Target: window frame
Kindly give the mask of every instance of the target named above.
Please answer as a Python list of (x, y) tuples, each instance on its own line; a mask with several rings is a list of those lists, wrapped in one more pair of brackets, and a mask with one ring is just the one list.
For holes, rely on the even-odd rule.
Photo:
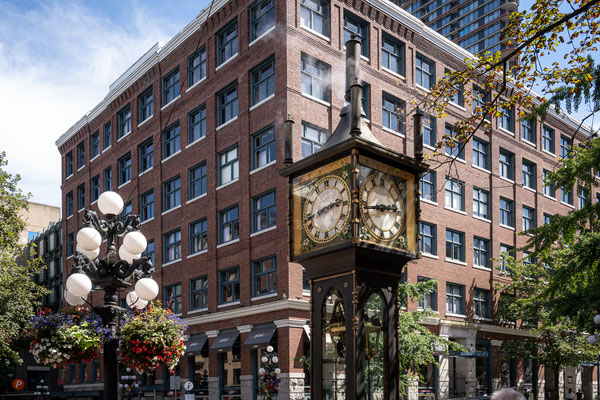
[[(190, 279), (190, 311), (201, 310), (208, 308), (208, 275), (202, 275), (195, 278)], [(199, 306), (195, 300), (197, 295), (199, 295), (201, 300)], [(198, 281), (201, 282), (200, 289), (194, 283)]]
[(237, 118), (239, 111), (239, 99), (238, 84), (236, 80), (217, 93), (217, 112), (218, 116), (217, 121), (219, 127)]
[[(178, 228), (163, 234), (163, 265), (182, 260), (181, 237), (181, 230), (182, 229)], [(173, 251), (173, 260), (170, 257), (171, 248)]]
[(163, 107), (169, 104), (180, 96), (180, 73), (179, 66), (177, 66), (168, 73), (161, 79), (162, 85), (162, 105)]
[(173, 303), (169, 309), (174, 313), (172, 314), (178, 315), (182, 313), (183, 306), (182, 305), (182, 292), (181, 283), (177, 283), (173, 284), (164, 286), (164, 302), (165, 308), (172, 297)]
[(546, 183), (546, 179), (547, 173), (551, 172), (550, 171), (545, 169), (543, 169), (543, 175), (544, 189), (543, 191), (544, 195), (553, 199), (556, 199), (556, 189), (553, 182), (548, 185)]
[[(452, 229), (446, 228), (446, 252), (445, 259), (450, 260), (456, 262), (465, 263), (465, 236), (464, 232), (459, 231)], [(449, 239), (448, 234), (452, 235)], [(458, 254), (458, 258), (456, 257)]]
[[(154, 189), (150, 189), (140, 195), (140, 218), (141, 222), (145, 222), (154, 218), (155, 207), (154, 202), (155, 198), (154, 193)], [(151, 201), (148, 201), (148, 199), (151, 194)]]
[[(270, 125), (262, 129), (252, 135), (252, 171), (270, 164), (276, 161), (276, 144), (275, 125)], [(264, 153), (266, 158), (265, 162), (260, 163), (260, 155)], [(264, 142), (262, 138), (266, 138)]]
[[(500, 147), (498, 161), (499, 165), (499, 173), (500, 177), (510, 181), (514, 182), (515, 175), (514, 171), (515, 161), (515, 155), (511, 152)], [(505, 159), (502, 158), (505, 157)]]
[[(490, 291), (485, 289), (474, 288), (473, 295), (473, 316), (476, 318), (487, 319), (491, 319), (490, 295)], [(483, 309), (483, 314), (481, 312)], [(481, 307), (485, 307), (484, 309)]]
[(555, 156), (555, 141), (556, 133), (554, 129), (544, 124), (542, 130), (542, 139), (543, 141), (542, 146), (543, 150)]
[[(474, 186), (473, 187), (473, 216), (475, 217), (482, 218), (486, 220), (490, 220), (490, 193), (488, 190)], [(481, 210), (485, 207), (485, 213)], [(485, 200), (481, 199), (485, 196)]]
[(117, 113), (118, 129), (118, 140), (130, 134), (132, 129), (131, 118), (132, 118), (131, 107), (131, 102), (124, 107)]
[(77, 196), (78, 194), (77, 201), (77, 212), (81, 211), (85, 209), (85, 183), (83, 183), (77, 186)]
[[(208, 251), (208, 236), (207, 232), (208, 226), (206, 217), (205, 217), (189, 223), (189, 253), (190, 255), (202, 253)], [(199, 247), (195, 244), (199, 243), (201, 245)]]
[[(344, 45), (350, 40), (353, 34), (361, 43), (361, 56), (369, 58), (369, 38), (370, 24), (366, 21), (344, 8), (342, 32), (342, 37)], [(355, 30), (348, 27), (349, 23), (355, 26)]]
[[(277, 294), (277, 271), (276, 254), (252, 261), (252, 283), (253, 297), (268, 296), (266, 295)], [(266, 276), (267, 280), (267, 284), (268, 290), (265, 292), (258, 293), (258, 286), (259, 279)], [(273, 269), (266, 271), (258, 272), (257, 267), (263, 266), (265, 261), (269, 261), (270, 259), (272, 268)]]
[[(274, 188), (252, 197), (252, 232), (256, 233), (275, 227), (277, 223), (277, 215), (276, 211), (277, 207), (276, 194), (276, 189)], [(258, 217), (264, 214), (265, 215), (266, 225), (265, 227), (258, 227)], [(272, 204), (267, 204), (266, 206), (262, 206), (263, 199), (268, 196), (272, 196)], [(258, 201), (262, 205), (257, 206)], [(272, 216), (271, 213), (275, 213)]]
[(180, 133), (181, 130), (179, 121), (176, 122), (167, 127), (162, 133), (163, 144), (162, 149), (163, 149), (162, 154), (163, 158), (161, 159), (164, 160), (176, 154), (181, 150)]
[[(515, 225), (514, 208), (514, 201), (510, 199), (501, 196), (499, 199), (499, 209), (500, 215), (499, 220), (499, 224), (505, 226), (509, 227), (514, 229)], [(504, 201), (505, 206), (502, 205)]]
[[(239, 240), (239, 206), (240, 205), (236, 204), (221, 210), (218, 213), (218, 244), (220, 245), (232, 242)], [(225, 240), (224, 231), (228, 225), (231, 232), (229, 240)], [(229, 217), (229, 212), (235, 211), (237, 215)]]
[(98, 199), (100, 195), (100, 181), (99, 174), (94, 175), (90, 180), (90, 199), (91, 203), (93, 203), (98, 200)]
[[(276, 21), (274, 0), (260, 0), (250, 6), (250, 43), (260, 37), (275, 26)], [(272, 25), (270, 22), (272, 19)]]
[[(525, 119), (524, 118), (521, 122), (521, 134), (522, 140), (535, 145), (537, 141), (536, 140), (536, 120), (533, 120), (529, 121)], [(527, 124), (531, 124), (531, 126), (527, 126)]]
[(85, 143), (86, 142), (82, 141), (77, 145), (77, 171), (85, 166), (85, 158), (86, 160), (85, 153)]
[[(421, 238), (419, 245), (421, 253), (430, 255), (435, 256), (437, 255), (437, 225), (424, 221), (420, 221), (419, 226), (419, 230)], [(426, 247), (425, 242), (426, 237), (430, 242), (431, 252), (425, 251)], [(423, 228), (424, 226), (428, 226), (430, 228), (430, 232), (425, 232)]]
[[(198, 107), (197, 107), (188, 113), (188, 146), (205, 137), (207, 130), (207, 116), (206, 103), (204, 103)], [(200, 116), (198, 120), (196, 120), (196, 116)]]
[(133, 173), (132, 168), (132, 163), (131, 152), (128, 152), (122, 156), (118, 160), (118, 172), (119, 180), (118, 178), (119, 187), (131, 181)]
[[(188, 200), (194, 199), (206, 194), (207, 192), (207, 168), (206, 161), (203, 161), (189, 168), (188, 173)], [(196, 171), (200, 171), (199, 177), (196, 176)]]
[(110, 191), (112, 188), (112, 170), (111, 166), (109, 166), (103, 170), (103, 185), (104, 191)]
[(149, 119), (153, 116), (154, 107), (153, 106), (153, 86), (151, 86), (143, 92), (138, 96), (138, 102), (139, 106), (138, 115), (138, 125), (145, 121)]
[(163, 205), (163, 213), (178, 207), (181, 206), (181, 179), (180, 175), (177, 175), (167, 180), (162, 184), (163, 192)]
[(239, 51), (239, 39), (238, 22), (236, 17), (217, 32), (216, 35), (217, 67), (220, 66), (237, 55)]
[[(321, 148), (327, 140), (329, 136), (329, 131), (325, 129), (312, 124), (302, 120), (301, 143), (302, 158), (304, 158), (312, 154), (313, 154)], [(316, 141), (306, 135), (308, 129), (314, 131), (318, 134), (318, 138), (323, 140), (322, 142)], [(308, 147), (309, 145), (311, 151), (309, 154), (305, 154), (304, 150)]]
[[(381, 65), (382, 67), (403, 77), (405, 73), (404, 57), (405, 59), (405, 46), (403, 42), (384, 32), (382, 34), (381, 57)], [(392, 58), (396, 61), (397, 69), (392, 68), (391, 62)]]
[(144, 172), (153, 168), (154, 156), (153, 158), (154, 153), (153, 138), (151, 137), (138, 145), (138, 152), (139, 172), (140, 174)]
[[(260, 64), (252, 69), (250, 72), (251, 90), (251, 107), (274, 95), (276, 87), (275, 64), (275, 59), (271, 56)], [(264, 95), (261, 95), (262, 88), (264, 88)]]
[[(239, 178), (239, 149), (238, 144), (235, 144), (218, 153), (218, 183), (219, 187), (237, 181)], [(226, 168), (230, 169), (231, 173), (229, 179), (225, 182), (223, 178), (223, 174)], [(236, 156), (230, 160), (228, 158), (230, 152), (235, 149), (236, 151)], [(222, 162), (222, 157), (224, 156), (228, 157), (224, 164)]]
[[(465, 287), (464, 285), (447, 282), (446, 285), (446, 314), (450, 313), (456, 315), (465, 315)], [(450, 310), (448, 308), (448, 300), (450, 296), (452, 306)], [(458, 310), (456, 310), (455, 303), (458, 300)], [(458, 294), (454, 293), (454, 289), (458, 289)]]
[[(300, 24), (302, 27), (314, 32), (327, 38), (331, 37), (330, 36), (330, 15), (329, 11), (330, 5), (327, 0), (323, 0), (311, 1), (311, 3), (319, 3), (319, 7), (322, 7), (323, 11), (314, 8), (307, 5), (308, 0), (300, 0)], [(322, 32), (315, 28), (315, 15), (322, 19), (322, 26), (323, 30)], [(310, 17), (310, 24), (306, 24), (306, 20), (303, 16), (303, 11), (308, 12)]]
[[(227, 268), (219, 271), (219, 304), (222, 305), (228, 304), (235, 303), (240, 301), (240, 269), (238, 265), (233, 267)], [(227, 301), (224, 300), (224, 290), (226, 286), (231, 286), (231, 300)], [(226, 277), (230, 277), (235, 270), (236, 280), (230, 280)]]
[(473, 239), (473, 265), (478, 267), (487, 269), (491, 269), (490, 252), (490, 241), (491, 240), (475, 236)]
[[(490, 169), (490, 165), (489, 142), (488, 142), (474, 136), (473, 141), (473, 159), (472, 164), (477, 167), (489, 171)], [(479, 164), (483, 162), (483, 166)]]
[[(382, 92), (382, 126), (387, 129), (403, 136), (405, 135), (406, 113), (406, 103), (402, 100), (386, 92)], [(394, 129), (391, 124), (395, 121), (397, 127)], [(393, 109), (388, 106), (389, 104), (393, 105)], [(402, 110), (399, 113), (398, 110)]]
[[(202, 46), (188, 57), (188, 88), (192, 87), (201, 81), (206, 78), (207, 72), (207, 55), (206, 46)], [(196, 58), (198, 61), (196, 65)]]
[[(429, 91), (435, 83), (435, 62), (427, 57), (417, 52), (415, 58), (415, 83), (416, 85)], [(422, 67), (423, 63), (429, 66), (429, 71), (427, 71)], [(424, 77), (428, 78), (425, 84)]]
[(91, 134), (90, 139), (90, 160), (91, 160), (100, 155), (100, 137), (99, 130), (98, 130)]
[(103, 151), (106, 150), (111, 147), (112, 137), (112, 126), (111, 121), (109, 121), (103, 125)]
[(534, 208), (524, 205), (522, 207), (522, 231), (527, 231), (536, 227), (536, 212)]
[[(329, 104), (331, 96), (330, 94), (331, 78), (331, 66), (328, 64), (320, 60), (305, 53), (301, 53), (301, 89), (302, 93), (310, 97), (318, 99)], [(304, 91), (305, 87), (309, 87), (309, 92)], [(306, 67), (311, 67), (312, 71), (307, 69)], [(317, 89), (320, 89), (318, 94), (316, 93)]]
[(522, 183), (523, 187), (526, 187), (535, 191), (537, 186), (536, 184), (537, 174), (537, 168), (536, 164), (529, 160), (522, 158)]
[[(454, 178), (446, 177), (445, 188), (445, 208), (458, 211), (465, 212), (465, 183)], [(460, 202), (460, 208), (454, 207), (455, 202), (457, 195)], [(450, 187), (448, 186), (450, 182)]]
[[(426, 173), (422, 175), (419, 184), (419, 188), (421, 193), (420, 198), (430, 202), (437, 203), (437, 181), (436, 183), (437, 176), (436, 171), (431, 170)], [(427, 177), (430, 177), (430, 179), (426, 180)]]

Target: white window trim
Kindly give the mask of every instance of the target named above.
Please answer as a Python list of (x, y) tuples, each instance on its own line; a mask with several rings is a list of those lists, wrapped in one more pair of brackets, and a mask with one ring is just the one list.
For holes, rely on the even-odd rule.
[(161, 216), (163, 216), (171, 212), (180, 208), (181, 208), (181, 204), (180, 204), (176, 206), (171, 208), (170, 209), (165, 211), (161, 213)]
[(507, 134), (514, 137), (515, 135), (515, 133), (510, 131), (506, 129), (501, 127), (502, 126), (498, 126), (498, 129), (499, 131)]
[(561, 200), (560, 202), (561, 204), (573, 209), (575, 209), (575, 206), (568, 203), (564, 202)]
[(491, 174), (491, 171), (487, 169), (480, 167), (474, 164), (472, 164), (472, 167), (476, 169), (486, 173)]
[(331, 43), (331, 38), (324, 35), (310, 28), (303, 25), (300, 25), (302, 29), (303, 29), (312, 34), (315, 35), (320, 38), (325, 40), (329, 43)]
[(172, 104), (176, 102), (181, 96), (181, 94), (174, 98), (168, 103), (161, 107), (160, 111), (162, 111), (164, 110)]
[(205, 249), (191, 254), (186, 257), (188, 259), (204, 254), (208, 252), (208, 249)]
[(458, 109), (464, 112), (466, 112), (466, 108), (462, 106), (459, 105), (459, 104), (452, 102), (454, 101), (449, 101), (449, 103), (447, 103)]
[(208, 311), (208, 307), (204, 307), (204, 308), (197, 309), (189, 311), (188, 312), (187, 314), (194, 314), (203, 312), (207, 312)]
[(463, 266), (467, 266), (467, 263), (459, 260), (456, 260), (446, 257), (445, 260), (447, 262)]
[(131, 179), (129, 179), (129, 180), (118, 186), (117, 189), (120, 189), (125, 186), (131, 182)]
[(138, 124), (137, 127), (138, 128), (139, 128), (147, 122), (153, 118), (154, 114), (153, 114), (147, 118), (143, 121)]
[(302, 95), (304, 97), (317, 102), (328, 107), (332, 106), (331, 105), (331, 103), (318, 98), (311, 95), (307, 94), (303, 92)]
[(196, 140), (192, 142), (187, 144), (185, 148), (186, 149), (187, 149), (206, 138), (206, 133), (205, 135)]
[(467, 318), (465, 314), (458, 314), (449, 312), (445, 312), (445, 315), (448, 317)]
[(74, 257), (74, 254), (73, 254), (69, 256), (68, 255), (67, 260), (68, 260)]
[(303, 296), (310, 297), (311, 295), (311, 294), (310, 290), (307, 290), (303, 289), (302, 294)]
[(138, 178), (139, 177), (149, 172), (153, 169), (153, 166), (151, 166), (151, 167), (145, 170), (138, 174)]
[(461, 214), (466, 216), (468, 214), (464, 211), (456, 209), (446, 206), (444, 206), (444, 210), (445, 208), (446, 210)]
[(396, 136), (403, 138), (405, 138), (405, 135), (397, 131), (395, 131), (384, 126), (382, 126), (382, 130), (386, 132), (390, 133)]
[(65, 180), (65, 181), (71, 178), (74, 174), (72, 173), (66, 177)]
[(97, 203), (98, 199), (95, 200), (90, 203), (90, 206), (95, 205), (93, 204)]
[(182, 260), (181, 256), (180, 258), (174, 260), (167, 263), (162, 264), (162, 267), (165, 267), (176, 263), (182, 261)]
[(101, 153), (99, 153), (91, 159), (90, 158), (89, 163), (91, 163), (98, 158), (99, 158)]
[(231, 244), (237, 243), (241, 240), (238, 238), (233, 240), (217, 245), (216, 248), (219, 249), (223, 247), (227, 246)]
[(108, 150), (113, 146), (111, 145), (107, 147), (102, 150), (102, 154), (103, 153)]
[(272, 293), (271, 293), (263, 295), (255, 296), (250, 299), (251, 301), (252, 302), (260, 300), (270, 298), (275, 297), (279, 294), (276, 292)]
[(490, 223), (493, 222), (489, 219), (479, 216), (473, 215), (473, 218), (484, 222)]
[(260, 106), (266, 102), (270, 100), (275, 97), (275, 94), (273, 93), (267, 97), (249, 108), (249, 111), (252, 111)]
[(506, 181), (512, 183), (510, 184), (515, 184), (515, 181), (511, 179), (505, 177), (501, 175), (499, 175), (499, 178)]
[(264, 169), (275, 164), (276, 164), (276, 160), (274, 160), (260, 167), (256, 168), (251, 171), (250, 170), (250, 175), (251, 175)]
[(206, 192), (189, 200), (185, 203), (186, 205), (198, 200), (207, 196), (207, 194)]
[(428, 93), (432, 92), (428, 89), (420, 85), (415, 83), (415, 87)]
[(436, 206), (438, 206), (438, 203), (424, 198), (423, 197), (419, 197), (420, 201), (423, 202)]
[(500, 223), (499, 222), (499, 226), (513, 231), (515, 231), (517, 230), (513, 227)]
[[(215, 68), (215, 72), (224, 67), (238, 56), (239, 52), (236, 52), (235, 54)], [(238, 49), (239, 47), (239, 39), (238, 41)], [(239, 30), (238, 32), (238, 38), (239, 36)]]
[(544, 197), (554, 201), (557, 201), (557, 198), (556, 197), (552, 197), (544, 193), (543, 194)]
[(439, 150), (438, 149), (434, 147), (424, 143), (423, 145), (424, 147), (425, 148), (435, 151)]
[(400, 79), (406, 81), (406, 77), (383, 66), (381, 66), (381, 69), (386, 72), (391, 74)]
[(85, 162), (84, 165), (83, 165), (76, 170), (76, 172), (78, 172), (85, 168)]
[(228, 182), (217, 187), (216, 190), (219, 190), (230, 185), (239, 181), (239, 177), (235, 179)]
[(169, 160), (174, 157), (178, 155), (178, 154), (182, 152), (181, 147), (178, 151), (172, 154), (166, 158), (165, 158), (161, 160), (161, 164), (167, 162), (165, 161)]
[(552, 153), (546, 150), (547, 149), (542, 149), (542, 153), (543, 152), (547, 154), (553, 156), (551, 157), (556, 157), (556, 154), (554, 153)]
[[(445, 156), (458, 162), (460, 162), (466, 165), (466, 161), (465, 159), (461, 159), (460, 157), (447, 154), (444, 150), (444, 156)], [(464, 149), (463, 150), (464, 152)]]
[(68, 220), (73, 217), (73, 214), (72, 214), (68, 216), (67, 216), (66, 220)]
[(537, 145), (534, 143), (527, 140), (523, 138), (522, 137), (522, 142), (523, 142), (533, 147), (533, 148), (537, 148)]
[(491, 268), (479, 265), (474, 264), (473, 263), (472, 268), (485, 271), (492, 271), (492, 269)]
[(131, 133), (131, 128), (130, 131), (126, 133), (126, 134), (119, 138), (117, 138), (117, 143), (119, 142), (130, 135)]
[(260, 40), (275, 29), (276, 25), (274, 25), (258, 37), (251, 42), (249, 43), (248, 47), (250, 47)]
[(186, 93), (198, 86), (201, 83), (207, 78), (206, 75), (205, 76), (191, 86), (186, 89)]
[(155, 217), (152, 217), (148, 219), (143, 221), (143, 222), (140, 223), (140, 225), (143, 225), (155, 219), (153, 218)]
[(238, 300), (239, 301), (235, 301), (223, 304), (219, 304), (217, 307), (219, 308), (223, 308), (238, 305), (240, 305), (240, 301)]
[(524, 189), (529, 191), (533, 193), (537, 193), (537, 190), (529, 187), (530, 186), (523, 185), (523, 187)]
[(436, 255), (429, 253), (422, 252), (421, 254), (424, 258), (425, 257), (433, 259), (439, 260), (439, 257)]
[(263, 233), (265, 233), (277, 229), (277, 227), (275, 224), (274, 226), (255, 232), (251, 234), (250, 233), (250, 237), (254, 237)]
[(231, 123), (237, 120), (238, 119), (238, 115), (237, 115), (234, 117), (222, 124), (217, 127), (216, 126), (216, 131), (218, 131), (220, 130)]
[(475, 316), (474, 314), (473, 319), (473, 320), (477, 321), (488, 322), (492, 322), (494, 321), (490, 318)]

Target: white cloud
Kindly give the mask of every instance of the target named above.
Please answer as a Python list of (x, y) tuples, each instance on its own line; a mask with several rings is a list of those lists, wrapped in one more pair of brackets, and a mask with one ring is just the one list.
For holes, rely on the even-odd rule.
[(36, 9), (20, 9), (0, 1), (0, 60), (0, 151), (6, 151), (10, 173), (18, 173), (22, 176), (21, 189), (33, 194), (32, 201), (60, 206), (61, 160), (54, 141), (107, 94), (109, 85), (158, 40), (167, 41), (175, 32), (167, 32), (160, 29), (161, 25), (138, 5), (130, 8), (132, 15), (120, 18), (130, 22), (124, 27), (108, 15), (71, 0), (39, 3)]

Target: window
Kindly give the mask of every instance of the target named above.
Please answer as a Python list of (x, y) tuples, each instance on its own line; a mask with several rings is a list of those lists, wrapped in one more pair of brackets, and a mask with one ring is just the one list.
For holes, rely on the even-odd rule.
[(178, 229), (165, 234), (164, 234), (163, 238), (164, 242), (164, 264), (171, 262), (176, 261), (181, 259), (181, 233), (180, 229)]
[(344, 19), (343, 36), (344, 44), (351, 39), (351, 35), (355, 35), (356, 40), (361, 41), (361, 55), (368, 58), (369, 56), (369, 24), (365, 21), (354, 15), (350, 13), (346, 10), (344, 10)]
[[(452, 91), (456, 91), (450, 98), (449, 96), (449, 101), (456, 105), (461, 106), (459, 107), (464, 107), (464, 86), (465, 85), (461, 84), (460, 85), (456, 85), (452, 87)], [(449, 69), (445, 69), (445, 74), (451, 74), (451, 71)]]
[(175, 99), (180, 95), (180, 75), (179, 68), (177, 67), (162, 79), (163, 93), (163, 105), (168, 104)]
[(301, 26), (314, 31), (324, 36), (329, 36), (329, 2), (326, 0), (301, 0), (300, 10)]
[(464, 262), (465, 258), (464, 244), (464, 233), (448, 229), (446, 231), (446, 258), (450, 260)]
[(324, 129), (308, 123), (302, 121), (302, 138), (301, 142), (302, 148), (302, 158), (306, 157), (310, 155), (319, 150), (326, 141), (328, 137), (329, 133)]
[(433, 202), (437, 202), (436, 179), (436, 171), (430, 171), (422, 176), (420, 182), (420, 186), (421, 198)]
[(166, 286), (164, 291), (165, 299), (164, 297), (165, 306), (169, 308), (174, 314), (182, 314), (182, 303), (181, 284), (176, 284), (174, 285)]
[[(488, 106), (491, 100), (491, 96), (489, 91), (485, 91), (484, 89), (474, 86), (473, 89), (474, 94), (473, 99), (473, 113), (479, 112), (483, 114), (484, 111)], [(490, 120), (488, 112), (484, 114), (483, 119), (488, 121)]]
[(566, 137), (563, 135), (561, 135), (560, 140), (560, 157), (564, 159), (569, 158), (569, 155), (572, 149), (572, 141), (570, 138)]
[(252, 169), (260, 168), (276, 160), (276, 153), (275, 130), (274, 126), (270, 126), (253, 135), (252, 140)]
[(436, 225), (425, 222), (420, 222), (420, 233), (421, 237), (420, 244), (420, 249), (423, 254), (435, 255), (437, 254), (436, 241)]
[(473, 254), (473, 265), (485, 268), (490, 268), (490, 253), (489, 255), (490, 249), (490, 244), (489, 240), (477, 237), (474, 237)]
[(301, 54), (301, 83), (302, 93), (324, 101), (328, 103), (330, 99), (329, 95), (330, 75), (331, 66), (304, 53)]
[(501, 274), (502, 273), (508, 273), (509, 269), (507, 263), (504, 258), (509, 256), (512, 257), (514, 248), (511, 246), (503, 244), (500, 244), (500, 254), (501, 258), (499, 264)]
[(275, 61), (271, 58), (251, 71), (251, 96), (252, 106), (264, 100), (275, 93)]
[(220, 304), (225, 304), (233, 302), (239, 301), (240, 297), (240, 286), (239, 267), (234, 267), (221, 271), (220, 272)]
[(227, 25), (217, 33), (217, 65), (221, 65), (228, 60), (238, 54), (238, 31), (237, 20), (234, 20)]
[(68, 177), (72, 175), (73, 173), (73, 155), (72, 151), (70, 151), (66, 154), (65, 159), (65, 165), (66, 177)]
[(253, 198), (253, 207), (252, 211), (253, 215), (253, 232), (257, 232), (275, 226), (276, 224), (276, 203), (275, 190), (271, 190)]
[(218, 126), (222, 125), (238, 116), (238, 90), (237, 81), (217, 94), (218, 110)]
[(95, 176), (91, 178), (90, 185), (90, 193), (91, 201), (92, 203), (98, 200), (100, 193), (100, 180), (99, 175), (95, 175)]
[(513, 201), (502, 197), (500, 197), (500, 219), (499, 224), (510, 227), (514, 227), (514, 216), (513, 211), (514, 213)]
[(445, 207), (451, 209), (462, 211), (464, 211), (464, 183), (455, 179), (450, 178), (446, 176), (445, 191)]
[(188, 145), (198, 140), (206, 135), (206, 108), (205, 104), (204, 104), (189, 113), (188, 118)]
[(266, 258), (253, 262), (253, 280), (254, 296), (260, 296), (275, 293), (277, 293), (276, 256), (271, 256)]
[(208, 307), (208, 281), (207, 276), (203, 276), (191, 280), (190, 285), (190, 301), (191, 299), (190, 309), (193, 310), (204, 309)]
[(235, 146), (224, 151), (219, 154), (219, 182), (218, 182), (220, 186), (236, 180), (238, 179), (239, 175), (239, 169), (238, 148), (236, 144)]
[(549, 224), (551, 221), (552, 216), (548, 214), (544, 213), (543, 216), (543, 222), (544, 226), (545, 224)]
[(179, 206), (181, 205), (181, 179), (179, 175), (163, 183), (163, 212)]
[(131, 108), (130, 104), (119, 111), (117, 116), (118, 120), (118, 137), (119, 139), (127, 135), (131, 132)]
[(522, 231), (526, 231), (530, 229), (535, 228), (536, 224), (535, 223), (535, 210), (532, 208), (525, 206), (523, 206), (522, 215)]
[(544, 150), (552, 154), (556, 153), (555, 152), (555, 130), (545, 125), (543, 127), (543, 150)]
[(112, 131), (111, 126), (111, 122), (109, 121), (104, 125), (103, 130), (103, 148), (104, 150), (108, 149), (111, 145), (111, 135)]
[(521, 123), (521, 129), (522, 139), (527, 142), (535, 144), (536, 143), (535, 128), (535, 120), (523, 120)]
[(490, 166), (489, 159), (489, 143), (477, 138), (473, 138), (473, 165), (486, 170), (489, 170)]
[(120, 186), (130, 181), (132, 176), (132, 170), (131, 153), (128, 153), (122, 157), (118, 160), (119, 176), (119, 186)]
[(151, 138), (140, 144), (138, 149), (139, 153), (139, 169), (140, 173), (150, 169), (153, 165), (153, 142), (152, 138)]
[(437, 142), (436, 133), (436, 121), (435, 117), (425, 114), (423, 117), (423, 144), (430, 147), (435, 148)]
[(571, 205), (573, 205), (573, 192), (571, 188), (568, 189), (568, 190), (565, 188), (561, 188), (561, 202), (564, 203)]
[(72, 216), (74, 211), (73, 204), (74, 206), (73, 197), (73, 192), (71, 191), (72, 192), (67, 193), (65, 198), (65, 202), (66, 206), (65, 206), (67, 217)]
[(451, 139), (451, 145), (446, 144), (445, 150), (445, 154), (451, 157), (459, 159), (465, 161), (465, 151), (464, 147), (465, 147), (464, 143), (459, 142), (455, 136), (454, 131), (454, 127), (449, 124), (445, 124), (445, 135)]
[(580, 186), (578, 188), (578, 208), (580, 209), (584, 207), (589, 203), (590, 199), (589, 191), (585, 188)]
[(500, 149), (499, 156), (499, 172), (500, 176), (507, 179), (512, 181), (514, 178), (514, 154), (503, 149)]
[(104, 191), (110, 191), (112, 187), (112, 172), (111, 167), (107, 167), (103, 172), (104, 184)]
[(491, 317), (490, 308), (490, 291), (481, 289), (475, 288), (473, 294), (473, 313), (474, 317), (480, 318), (484, 318), (488, 319)]
[(447, 283), (446, 286), (446, 312), (454, 314), (464, 315), (464, 307), (465, 303), (464, 294), (464, 286), (462, 285)]
[(148, 257), (152, 263), (152, 265), (155, 265), (155, 260), (154, 256), (155, 252), (154, 241), (153, 239), (149, 240), (148, 240), (146, 249), (145, 250), (142, 254), (143, 257)]
[(405, 103), (401, 100), (384, 92), (382, 99), (382, 125), (388, 129), (401, 134), (404, 134), (405, 130)]
[(74, 255), (74, 232), (73, 234), (72, 232), (67, 235), (67, 256), (69, 257)]
[(364, 112), (365, 114), (365, 119), (369, 119), (370, 117), (370, 112), (369, 108), (370, 100), (370, 84), (367, 83), (363, 81), (362, 84), (361, 104)]
[(536, 263), (536, 257), (527, 252), (523, 252), (523, 256), (522, 263), (527, 266), (532, 265)]
[(434, 62), (427, 58), (417, 53), (416, 58), (416, 67), (415, 76), (416, 84), (428, 90), (434, 85), (435, 81), (435, 66)]
[(514, 133), (514, 108), (513, 106), (509, 106), (508, 108), (503, 107), (499, 122), (501, 128), (509, 132)]
[(404, 44), (394, 38), (390, 35), (384, 33), (382, 39), (382, 50), (381, 59), (382, 67), (402, 76), (404, 75)]
[(255, 40), (275, 26), (275, 15), (274, 0), (260, 0), (250, 7), (250, 27), (251, 41)]
[(477, 187), (473, 187), (473, 216), (474, 216), (490, 220), (489, 219), (490, 217), (489, 210), (489, 192), (486, 190)]
[[(423, 297), (418, 301), (418, 309), (423, 310), (429, 308), (434, 311), (437, 310), (437, 288), (430, 292), (423, 293)], [(429, 281), (431, 278), (418, 277), (419, 282)]]
[(77, 189), (78, 195), (78, 211), (83, 210), (85, 207), (85, 184), (80, 184)]
[(100, 144), (99, 131), (95, 131), (91, 136), (90, 141), (90, 159), (94, 158), (100, 154)]
[(154, 218), (154, 194), (153, 190), (149, 190), (140, 196), (140, 217), (142, 222), (149, 220)]
[(522, 164), (522, 182), (523, 186), (535, 190), (536, 188), (536, 166), (533, 162), (523, 159)]
[(226, 243), (235, 240), (239, 238), (239, 211), (238, 204), (234, 206), (219, 212), (219, 244)]
[(178, 121), (176, 123), (167, 128), (163, 133), (163, 160), (175, 154), (180, 151), (180, 126)]
[(77, 147), (78, 161), (77, 165), (78, 169), (81, 169), (85, 164), (85, 146), (83, 141), (79, 143)]
[(132, 214), (132, 203), (130, 202), (126, 202), (128, 203), (125, 203), (122, 210), (120, 214), (120, 221), (124, 223), (127, 219), (128, 216)]
[(149, 88), (140, 95), (138, 100), (139, 104), (139, 123), (143, 122), (153, 116), (153, 88), (152, 86)]
[(203, 219), (190, 223), (189, 227), (190, 231), (190, 254), (194, 254), (203, 251), (207, 250), (207, 219), (203, 217)]
[(204, 46), (188, 57), (188, 87), (192, 87), (206, 77), (206, 62), (207, 58), (206, 51), (206, 47)]
[(547, 170), (543, 170), (544, 186), (544, 195), (549, 196), (547, 197), (555, 198), (555, 190), (554, 183), (548, 183), (546, 180), (547, 175), (549, 171)]
[(189, 200), (193, 199), (201, 195), (206, 193), (207, 189), (207, 177), (206, 162), (203, 162), (189, 169)]

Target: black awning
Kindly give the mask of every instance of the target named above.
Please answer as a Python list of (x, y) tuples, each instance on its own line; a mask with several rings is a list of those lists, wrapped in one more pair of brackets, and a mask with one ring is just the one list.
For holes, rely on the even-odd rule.
[(210, 350), (221, 352), (227, 351), (231, 350), (237, 339), (239, 335), (239, 331), (237, 329), (235, 330), (223, 331), (219, 333), (219, 334), (211, 346)]
[(208, 338), (207, 338), (206, 334), (202, 333), (198, 334), (195, 334), (191, 335), (186, 345), (186, 353), (194, 353), (199, 352), (202, 350), (206, 343)]
[(244, 344), (245, 347), (253, 348), (257, 348), (263, 345), (268, 345), (270, 342), (276, 330), (276, 326), (273, 324), (268, 324), (270, 325), (254, 327), (245, 341)]

